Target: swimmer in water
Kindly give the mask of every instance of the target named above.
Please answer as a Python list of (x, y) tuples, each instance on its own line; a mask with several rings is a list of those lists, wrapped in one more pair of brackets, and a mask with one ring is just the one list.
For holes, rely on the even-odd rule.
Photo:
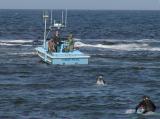
[(96, 84), (99, 85), (104, 85), (105, 83), (104, 79), (103, 81), (103, 75), (102, 77), (101, 75), (97, 77), (97, 79)]
[(137, 113), (143, 113), (144, 114), (148, 112), (155, 112), (156, 108), (155, 104), (152, 102), (148, 96), (143, 96), (142, 98), (144, 99), (136, 106), (135, 111)]

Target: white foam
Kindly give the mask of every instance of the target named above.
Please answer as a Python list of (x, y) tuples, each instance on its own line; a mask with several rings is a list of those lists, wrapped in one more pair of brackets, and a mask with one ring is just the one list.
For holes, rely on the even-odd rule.
[(125, 44), (127, 43), (123, 44), (122, 43), (120, 44), (109, 45), (97, 44), (94, 45), (90, 44), (85, 44), (81, 42), (75, 42), (75, 47), (88, 47), (101, 48), (108, 49), (117, 50), (132, 51), (160, 51), (160, 48), (156, 47), (150, 47), (149, 44), (145, 43), (129, 43)]
[(0, 45), (3, 46), (14, 46), (15, 44), (3, 43), (0, 42)]
[(135, 113), (135, 109), (127, 109), (125, 112), (125, 114), (131, 114)]
[(156, 115), (154, 114), (156, 113), (151, 111), (144, 114), (145, 115), (147, 116), (148, 115)]
[[(127, 109), (125, 112), (125, 114), (134, 114), (135, 113), (135, 109)], [(146, 114), (138, 113), (146, 116), (151, 115), (159, 115), (157, 113), (153, 112), (149, 111), (151, 112), (144, 113)]]
[(142, 39), (140, 40), (136, 40), (137, 42), (150, 43), (154, 42), (155, 43), (160, 43), (160, 40), (156, 39)]
[(0, 40), (0, 42), (7, 43), (32, 43), (34, 41), (32, 40)]
[(156, 47), (148, 49), (151, 51), (160, 51), (160, 48)]
[(37, 53), (35, 52), (24, 52), (20, 53), (8, 53), (10, 56), (10, 54), (13, 55), (35, 55)]
[(0, 46), (33, 46), (31, 45), (27, 45), (17, 44), (5, 43), (0, 43)]
[(87, 41), (103, 41), (116, 43), (117, 42), (121, 42), (130, 43), (137, 42), (144, 43), (149, 42), (147, 43), (152, 42), (160, 42), (160, 40), (158, 39), (141, 39), (137, 40), (131, 39), (133, 40), (127, 39), (124, 40), (120, 39), (84, 39)]
[(74, 47), (81, 47), (88, 46), (88, 45), (81, 42), (75, 42)]
[[(34, 41), (32, 40), (0, 40), (0, 45), (3, 46), (33, 46), (28, 44), (26, 43), (31, 43)], [(24, 43), (25, 43), (25, 44), (24, 45)]]

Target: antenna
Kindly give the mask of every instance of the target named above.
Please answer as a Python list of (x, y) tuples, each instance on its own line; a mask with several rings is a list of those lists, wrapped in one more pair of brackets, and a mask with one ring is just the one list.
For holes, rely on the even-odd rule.
[(54, 20), (54, 26), (56, 24), (56, 20)]
[(61, 20), (63, 26), (63, 18), (64, 20), (63, 15), (63, 10), (62, 13), (62, 22)]
[(47, 12), (44, 12), (43, 14), (43, 18), (45, 23), (44, 34), (44, 43), (43, 41), (44, 45), (43, 43), (45, 49), (46, 45), (46, 32), (47, 22), (48, 16)]
[(53, 11), (51, 8), (51, 20), (50, 18), (51, 22), (50, 20), (52, 26), (53, 17), (52, 19), (53, 13), (52, 15)]
[(43, 11), (43, 20), (45, 23), (45, 19), (49, 17), (48, 14), (48, 12), (47, 11)]
[[(53, 26), (52, 23), (52, 12), (51, 15), (51, 24), (50, 29), (55, 28), (60, 29), (67, 26), (67, 8), (65, 13), (64, 15), (64, 11), (62, 11), (61, 18), (61, 20), (57, 22), (54, 18), (53, 22)], [(65, 18), (65, 19), (64, 20), (64, 18)]]
[(42, 15), (43, 19), (43, 23), (44, 21), (45, 12), (43, 10), (43, 17)]
[(67, 10), (66, 8), (65, 19), (65, 27), (67, 27)]

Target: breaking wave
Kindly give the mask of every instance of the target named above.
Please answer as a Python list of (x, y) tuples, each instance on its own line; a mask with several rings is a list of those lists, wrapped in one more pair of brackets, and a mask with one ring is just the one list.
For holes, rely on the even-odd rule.
[[(149, 39), (133, 40), (126, 40), (110, 39), (86, 39), (86, 41), (91, 42), (92, 40), (92, 43), (85, 43), (81, 42), (81, 39), (74, 38), (75, 42), (75, 47), (82, 47), (99, 48), (115, 50), (132, 51), (160, 51), (160, 47), (159, 48), (157, 45), (158, 43), (159, 45), (160, 46), (160, 41), (155, 39)], [(33, 46), (33, 45), (35, 41), (36, 40), (0, 40), (0, 46)], [(153, 45), (154, 43), (155, 45)]]
[(118, 39), (93, 39), (95, 40), (91, 39), (87, 39), (87, 40), (92, 41), (98, 41), (96, 42), (103, 41), (115, 43), (124, 42), (130, 43), (134, 42), (145, 43), (152, 43), (150, 42), (154, 43), (152, 42), (156, 43), (160, 43), (160, 40), (158, 39), (142, 39), (136, 40), (132, 39), (130, 40), (124, 39), (126, 40)]
[(32, 45), (34, 41), (35, 40), (0, 40), (0, 45), (3, 46), (32, 46)]
[[(160, 48), (156, 46), (154, 46), (150, 45), (154, 43), (156, 44), (160, 43), (160, 41), (152, 39), (151, 40), (149, 39), (145, 39), (132, 41), (122, 40), (101, 40), (103, 39), (99, 40), (100, 43), (95, 42), (98, 44), (86, 44), (82, 42), (79, 41), (75, 42), (75, 47), (85, 47), (100, 48), (115, 50), (131, 51), (160, 51)], [(111, 43), (108, 43), (109, 42)]]
[(11, 52), (6, 54), (11, 55), (19, 55), (23, 56), (28, 55), (36, 55), (36, 52), (25, 52), (13, 53), (11, 53)]
[(32, 43), (34, 41), (32, 40), (0, 40), (0, 42), (11, 43)]

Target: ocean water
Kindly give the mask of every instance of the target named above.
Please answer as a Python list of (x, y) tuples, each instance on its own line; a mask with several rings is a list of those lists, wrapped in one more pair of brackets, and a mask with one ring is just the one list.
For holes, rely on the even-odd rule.
[[(159, 91), (160, 84), (160, 11), (119, 11), (73, 10), (68, 11), (68, 26), (66, 30), (70, 33), (73, 33), (77, 44), (83, 52), (90, 55), (89, 65), (75, 65), (69, 66), (51, 65), (44, 63), (36, 54), (34, 49), (43, 42), (43, 20), (42, 18), (43, 10), (0, 10), (0, 119), (160, 119), (160, 89)], [(141, 99), (143, 95), (149, 95), (157, 107), (156, 114), (148, 115), (143, 115), (131, 114), (125, 113), (129, 110), (134, 109)], [(99, 75), (103, 75), (106, 82), (106, 86), (96, 86), (96, 77)], [(55, 10), (53, 15), (56, 19), (60, 17), (60, 10)]]

